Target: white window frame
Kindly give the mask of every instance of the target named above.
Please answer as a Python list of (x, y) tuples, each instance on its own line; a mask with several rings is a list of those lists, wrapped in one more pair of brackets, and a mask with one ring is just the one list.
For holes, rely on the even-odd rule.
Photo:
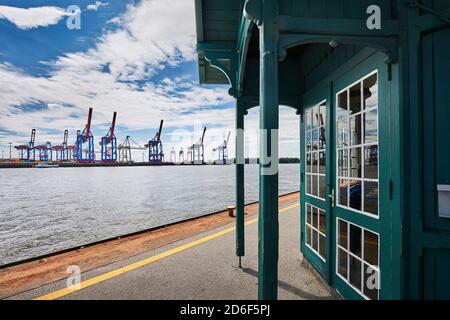
[[(338, 98), (341, 93), (347, 92), (347, 119), (361, 115), (361, 122), (363, 122), (363, 115), (368, 111), (362, 111), (365, 110), (371, 111), (377, 109), (377, 143), (365, 143), (362, 141), (357, 145), (347, 146), (342, 148), (338, 148), (338, 134), (335, 134), (335, 144), (334, 148), (336, 156), (335, 155), (336, 175), (336, 201), (335, 199), (336, 206), (341, 208), (379, 220), (381, 212), (380, 209), (380, 191), (378, 194), (377, 204), (378, 208), (378, 215), (367, 212), (364, 211), (364, 183), (362, 183), (361, 198), (361, 209), (357, 210), (348, 206), (344, 206), (339, 203), (339, 180), (358, 180), (362, 182), (366, 181), (369, 182), (377, 182), (379, 190), (380, 178), (380, 155), (381, 151), (379, 145), (379, 113), (380, 109), (379, 100), (379, 88), (380, 86), (378, 69), (375, 69), (358, 80), (352, 83), (336, 93), (335, 100), (336, 105), (333, 111), (335, 112), (337, 107)], [(364, 80), (375, 74), (377, 74), (377, 84), (378, 86), (377, 91), (378, 99), (377, 108), (373, 107), (368, 109), (363, 109), (363, 99), (361, 96), (361, 109), (358, 113), (354, 114), (350, 117), (349, 112), (349, 106), (350, 102), (349, 93), (349, 89), (360, 82), (362, 88)], [(348, 150), (347, 157), (347, 169), (350, 170), (350, 149), (359, 147), (362, 151), (362, 171), (361, 178), (355, 178), (351, 179), (351, 173), (347, 171), (347, 177), (342, 177), (338, 175), (338, 155), (340, 150)], [(378, 158), (377, 179), (369, 179), (364, 177), (364, 147), (376, 145), (378, 146)], [(347, 200), (350, 196), (350, 188), (347, 186)], [(335, 120), (335, 127), (337, 127), (337, 117)], [(350, 127), (350, 120), (348, 124)]]
[[(381, 258), (380, 235), (379, 233), (361, 226), (339, 217), (336, 217), (336, 245), (335, 274), (345, 282), (349, 286), (365, 299), (368, 300), (372, 300), (362, 292), (361, 288), (357, 288), (339, 273), (339, 248), (348, 254), (347, 259), (347, 277), (349, 280), (350, 266), (350, 255), (361, 262), (362, 269), (361, 272), (361, 286), (364, 287), (364, 264), (369, 266), (378, 272), (378, 285), (379, 285), (377, 298), (379, 301), (381, 289)], [(364, 260), (364, 234), (366, 230), (372, 233), (377, 234), (378, 238), (378, 266), (374, 266), (370, 264)], [(357, 256), (350, 251), (350, 225), (354, 225), (362, 230), (361, 235), (361, 257)], [(347, 223), (347, 249), (339, 245), (339, 220)]]

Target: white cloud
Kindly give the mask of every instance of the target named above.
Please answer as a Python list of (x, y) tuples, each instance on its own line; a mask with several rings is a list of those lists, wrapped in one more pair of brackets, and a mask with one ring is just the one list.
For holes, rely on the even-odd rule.
[[(204, 123), (209, 126), (206, 137), (207, 150), (221, 143), (229, 130), (234, 128), (234, 108), (210, 109), (215, 106), (222, 106), (234, 100), (227, 94), (228, 88), (199, 86), (189, 76), (169, 77), (159, 82), (145, 81), (168, 66), (176, 66), (181, 63), (195, 60), (195, 22), (193, 1), (179, 0), (145, 0), (134, 6), (128, 6), (127, 11), (115, 20), (120, 21), (118, 30), (105, 32), (98, 40), (96, 46), (85, 52), (77, 52), (64, 55), (53, 61), (45, 62), (52, 71), (48, 77), (39, 77), (28, 74), (8, 64), (0, 64), (0, 146), (6, 147), (9, 141), (20, 144), (28, 141), (31, 128), (37, 128), (37, 140), (60, 143), (63, 130), (67, 128), (73, 137), (74, 133), (84, 125), (88, 107), (94, 107), (93, 124), (96, 136), (106, 133), (113, 111), (118, 111), (118, 125), (129, 130), (146, 130), (150, 139), (161, 118), (165, 120), (165, 127), (176, 131), (171, 135), (163, 131), (167, 157), (173, 145), (178, 150), (189, 141), (197, 140)], [(284, 128), (281, 132), (281, 154), (298, 155), (298, 118), (292, 110), (283, 110), (280, 122)], [(253, 112), (246, 117), (246, 127), (254, 136), (258, 127), (258, 115)], [(31, 112), (26, 112), (20, 107), (29, 103), (43, 104), (49, 107)], [(117, 133), (120, 143), (124, 138), (123, 129), (118, 128)], [(13, 137), (2, 133), (1, 129), (18, 133)], [(235, 153), (233, 135), (230, 140), (231, 154)], [(144, 85), (137, 85), (136, 80), (144, 81)], [(109, 72), (102, 72), (107, 65)], [(187, 126), (195, 129), (186, 131)]]
[(104, 3), (100, 1), (96, 1), (95, 3), (87, 5), (86, 10), (92, 10), (96, 11), (100, 8), (106, 6), (108, 6), (109, 3)]
[(62, 8), (51, 6), (40, 7), (30, 8), (21, 8), (6, 6), (0, 6), (0, 19), (5, 19), (16, 25), (19, 28), (25, 30), (40, 27), (44, 27), (57, 24), (63, 17), (71, 15)]

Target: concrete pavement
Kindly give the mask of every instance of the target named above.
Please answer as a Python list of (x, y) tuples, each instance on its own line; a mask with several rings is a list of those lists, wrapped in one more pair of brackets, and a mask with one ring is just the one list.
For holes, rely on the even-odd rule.
[[(242, 260), (242, 269), (237, 268), (238, 260), (235, 254), (235, 233), (232, 229), (234, 224), (227, 225), (159, 248), (97, 269), (82, 273), (81, 280), (88, 283), (90, 278), (102, 280), (85, 288), (61, 296), (60, 299), (226, 299), (257, 299), (257, 223), (255, 217), (248, 217), (246, 228), (246, 255)], [(303, 258), (299, 248), (299, 206), (290, 204), (280, 215), (279, 293), (279, 299), (330, 299), (334, 298), (326, 286), (307, 268), (302, 263)], [(33, 299), (66, 288), (66, 280), (62, 280), (11, 297), (8, 299)], [(157, 260), (136, 268), (126, 267), (139, 265), (141, 261), (151, 261), (152, 257), (159, 257)]]

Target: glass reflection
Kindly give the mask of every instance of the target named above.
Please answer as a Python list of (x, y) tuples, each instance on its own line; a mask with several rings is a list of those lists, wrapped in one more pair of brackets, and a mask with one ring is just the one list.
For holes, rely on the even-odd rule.
[(364, 211), (375, 215), (378, 215), (378, 182), (371, 182), (365, 181), (364, 184)]
[(311, 246), (312, 242), (311, 244), (311, 228), (308, 226), (306, 226), (306, 243)]
[(348, 149), (344, 149), (342, 150), (338, 150), (338, 176), (342, 177), (346, 177), (348, 174)]
[(319, 215), (319, 230), (324, 234), (326, 234), (326, 216), (324, 211), (320, 210)]
[(368, 146), (364, 148), (364, 177), (368, 179), (378, 179), (378, 146), (376, 145), (371, 145), (373, 146)]
[(349, 190), (350, 198), (350, 207), (356, 210), (361, 210), (361, 191), (362, 187), (361, 182), (360, 180), (351, 180), (350, 183), (350, 192)]
[(361, 144), (362, 129), (361, 126), (361, 115), (359, 114), (349, 119), (350, 123), (350, 144), (353, 145), (357, 145)]
[(348, 275), (347, 268), (347, 263), (348, 256), (347, 254), (344, 250), (340, 249), (338, 251), (338, 273), (344, 277), (346, 280)]
[(350, 151), (350, 163), (351, 177), (356, 178), (361, 178), (362, 176), (362, 170), (361, 159), (362, 157), (361, 152), (362, 148), (360, 147), (356, 147), (358, 148), (351, 148)]
[(321, 235), (319, 235), (319, 255), (323, 258), (325, 258), (326, 250), (326, 244), (325, 237)]
[(377, 142), (378, 138), (378, 129), (377, 125), (378, 121), (377, 120), (378, 115), (377, 109), (373, 109), (364, 113), (364, 143), (370, 143)]
[(319, 195), (317, 195), (321, 198), (325, 198), (326, 185), (325, 182), (325, 176), (319, 176)]
[(349, 108), (350, 114), (354, 114), (360, 112), (361, 110), (361, 85), (359, 82), (350, 88), (350, 104)]
[(366, 264), (364, 264), (364, 276), (363, 293), (369, 298), (373, 300), (378, 300), (379, 276), (379, 275), (378, 271), (374, 268)]
[(344, 206), (348, 206), (348, 180), (340, 179), (338, 180), (339, 186), (339, 193), (338, 198), (339, 204)]
[(378, 103), (378, 89), (377, 78), (377, 74), (374, 74), (364, 80), (363, 84), (364, 92), (363, 96), (364, 102), (364, 108), (366, 109), (374, 107), (377, 107)]
[(349, 240), (350, 246), (350, 252), (351, 252), (356, 255), (356, 256), (361, 257), (362, 249), (362, 229), (356, 225), (350, 224), (350, 236)]
[(348, 236), (347, 235), (348, 231), (347, 226), (348, 228), (348, 223), (344, 221), (340, 220), (339, 221), (339, 225), (338, 229), (339, 235), (338, 234), (339, 240), (339, 245), (346, 249), (348, 248), (347, 244), (348, 240)]
[(378, 266), (379, 262), (378, 251), (378, 235), (367, 230), (365, 230), (364, 233), (364, 260), (370, 264), (376, 266)]
[(312, 229), (312, 248), (316, 251), (318, 251), (318, 232), (316, 230)]
[(358, 289), (361, 289), (361, 261), (353, 256), (349, 255), (350, 260), (349, 263), (350, 268), (349, 269), (349, 279), (350, 283)]

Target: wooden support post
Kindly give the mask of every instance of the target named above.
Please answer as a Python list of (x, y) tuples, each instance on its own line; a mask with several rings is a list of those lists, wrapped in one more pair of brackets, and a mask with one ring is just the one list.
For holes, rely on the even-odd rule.
[(236, 103), (236, 157), (235, 155), (236, 162), (235, 169), (236, 167), (236, 254), (241, 262), (241, 257), (245, 255), (245, 247), (244, 236), (245, 232), (244, 223), (244, 201), (245, 197), (244, 180), (244, 165), (245, 161), (244, 150), (244, 110), (243, 105), (238, 99)]
[(259, 230), (258, 277), (258, 299), (270, 300), (277, 299), (278, 279), (278, 253), (279, 233), (278, 210), (278, 139), (273, 144), (272, 137), (278, 138), (279, 115), (278, 70), (278, 42), (279, 38), (278, 21), (278, 0), (262, 0), (260, 28), (260, 154), (259, 173), (260, 177), (259, 196), (259, 217), (258, 226)]

